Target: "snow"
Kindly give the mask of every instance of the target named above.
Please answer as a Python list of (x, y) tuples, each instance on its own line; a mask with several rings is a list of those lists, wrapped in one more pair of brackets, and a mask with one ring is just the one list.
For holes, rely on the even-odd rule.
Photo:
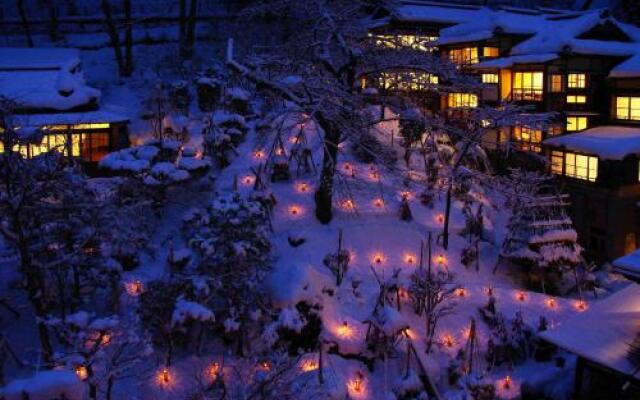
[(614, 67), (610, 72), (609, 77), (612, 78), (636, 78), (640, 77), (640, 49), (637, 49), (636, 55), (631, 57)]
[(635, 373), (635, 378), (640, 378), (640, 374), (627, 358), (630, 343), (636, 338), (640, 324), (640, 285), (632, 284), (602, 300), (592, 303), (587, 310), (570, 318), (557, 328), (540, 334), (542, 338), (560, 347), (587, 359), (625, 374)]
[(69, 125), (95, 123), (107, 123), (126, 122), (131, 118), (126, 112), (118, 107), (106, 106), (99, 110), (82, 112), (72, 112), (41, 114), (32, 114), (16, 115), (12, 118), (15, 124), (21, 126), (31, 126), (40, 127), (46, 125)]
[(62, 370), (53, 370), (49, 371), (43, 371), (30, 378), (11, 381), (7, 386), (0, 388), (0, 398), (7, 400), (23, 400), (25, 394), (28, 395), (29, 400), (50, 400), (56, 398), (64, 397), (68, 400), (83, 400), (85, 392), (85, 384), (78, 378), (74, 372)]
[(423, 4), (410, 3), (398, 6), (394, 14), (394, 18), (400, 21), (407, 22), (431, 22), (449, 24), (453, 24), (465, 22), (477, 18), (479, 7), (467, 6), (448, 6), (445, 4)]
[(629, 155), (636, 154), (640, 154), (640, 128), (636, 128), (619, 126), (600, 126), (580, 132), (547, 139), (543, 142), (546, 146), (561, 147), (571, 151), (581, 152), (589, 154), (596, 155), (602, 159), (621, 160)]
[(195, 320), (203, 322), (212, 321), (215, 319), (214, 313), (206, 307), (198, 303), (179, 298), (176, 302), (172, 317), (172, 326), (178, 326), (183, 324), (189, 320)]
[(542, 53), (540, 54), (533, 54), (510, 56), (484, 61), (470, 67), (474, 69), (494, 69), (509, 68), (518, 64), (533, 64), (544, 63), (560, 58), (556, 53)]
[(640, 278), (640, 250), (636, 250), (617, 259), (612, 262), (614, 269), (625, 275), (631, 276), (636, 278)]
[(71, 48), (22, 48), (0, 47), (0, 71), (7, 70), (32, 69), (50, 69), (57, 70), (65, 68), (71, 65), (76, 65), (80, 63), (80, 53), (77, 49)]

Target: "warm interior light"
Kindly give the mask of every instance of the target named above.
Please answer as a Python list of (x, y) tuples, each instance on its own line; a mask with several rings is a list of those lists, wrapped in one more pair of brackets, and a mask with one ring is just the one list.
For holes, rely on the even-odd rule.
[(346, 321), (344, 321), (343, 324), (339, 325), (337, 329), (337, 335), (342, 338), (350, 338), (352, 337), (354, 333), (352, 328), (350, 327)]
[(319, 366), (318, 362), (314, 359), (308, 359), (304, 361), (303, 361), (300, 367), (303, 372), (308, 372), (316, 370), (320, 367)]

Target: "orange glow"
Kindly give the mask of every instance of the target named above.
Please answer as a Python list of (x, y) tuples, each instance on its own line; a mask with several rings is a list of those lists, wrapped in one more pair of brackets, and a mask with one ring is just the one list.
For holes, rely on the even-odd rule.
[(553, 309), (557, 308), (558, 305), (556, 300), (553, 298), (548, 298), (545, 303), (549, 308)]
[(75, 367), (75, 373), (80, 380), (86, 380), (88, 377), (88, 372), (87, 368), (83, 365), (79, 365)]
[(447, 259), (445, 255), (441, 254), (435, 257), (435, 261), (438, 265), (442, 266), (446, 266), (447, 264)]
[(111, 338), (109, 334), (104, 334), (102, 337), (101, 341), (101, 345), (106, 346), (111, 343)]
[(298, 137), (296, 136), (293, 136), (289, 137), (289, 142), (293, 144), (297, 144), (298, 142)]
[(255, 181), (255, 177), (250, 175), (246, 175), (242, 180), (242, 184), (246, 185), (250, 185), (254, 183)]
[(167, 389), (173, 386), (174, 377), (172, 372), (166, 367), (165, 367), (156, 373), (156, 382), (161, 388), (166, 389)]
[(512, 384), (512, 380), (510, 376), (507, 375), (503, 381), (502, 383), (502, 387), (507, 390), (509, 390), (510, 389)]
[(301, 215), (303, 211), (301, 207), (297, 205), (290, 205), (288, 209), (289, 213), (294, 217), (297, 217)]
[(577, 311), (582, 312), (587, 310), (588, 308), (588, 304), (584, 300), (580, 300), (576, 302), (575, 302), (574, 306)]
[(445, 334), (444, 336), (443, 334), (441, 341), (442, 345), (448, 348), (451, 348), (455, 346), (456, 342), (454, 337), (450, 334)]
[(412, 340), (415, 340), (417, 336), (413, 330), (409, 328), (405, 328), (404, 331), (403, 331), (406, 336)]
[(372, 255), (371, 261), (376, 264), (381, 264), (385, 262), (386, 258), (384, 254), (380, 252), (377, 252)]
[(378, 208), (382, 208), (384, 205), (384, 200), (380, 198), (375, 198), (373, 202), (374, 206)]
[(462, 329), (462, 335), (465, 340), (468, 340), (470, 338), (471, 334), (471, 329), (470, 327), (466, 327)]
[(265, 361), (260, 362), (259, 367), (260, 370), (265, 371), (270, 371), (272, 367), (271, 363), (269, 361), (265, 360)]
[(216, 380), (218, 376), (220, 373), (221, 367), (219, 362), (213, 362), (207, 369), (207, 374), (210, 379), (215, 380)]
[(401, 198), (407, 198), (405, 199), (410, 200), (412, 197), (412, 193), (409, 191), (401, 191), (400, 194)]
[(309, 184), (305, 182), (299, 182), (296, 187), (298, 192), (305, 193), (309, 191)]
[(348, 389), (351, 395), (358, 396), (362, 396), (365, 390), (365, 386), (364, 377), (362, 373), (358, 371), (353, 379), (350, 380), (347, 384)]
[(491, 286), (489, 286), (485, 288), (484, 291), (487, 296), (493, 296), (494, 294), (494, 288)]
[(401, 299), (405, 299), (409, 297), (408, 291), (407, 290), (403, 288), (399, 288), (398, 290), (399, 296)]
[(143, 285), (141, 281), (139, 280), (135, 280), (130, 282), (126, 282), (124, 286), (127, 293), (132, 296), (139, 296), (143, 291)]
[(353, 201), (349, 199), (345, 200), (341, 203), (342, 208), (343, 208), (350, 211), (355, 209), (355, 205)]
[(303, 372), (308, 372), (316, 370), (320, 367), (319, 366), (318, 362), (314, 359), (308, 359), (304, 361), (303, 361), (300, 367)]
[(527, 300), (527, 296), (525, 292), (521, 291), (518, 291), (515, 296), (516, 300), (523, 302)]
[(444, 214), (440, 213), (435, 216), (435, 221), (439, 224), (443, 224), (445, 220), (445, 218)]
[(352, 173), (353, 171), (353, 167), (350, 163), (346, 162), (343, 165), (343, 169), (348, 172)]
[(336, 332), (337, 336), (338, 336), (342, 338), (350, 338), (354, 336), (354, 330), (350, 327), (346, 321), (344, 321), (342, 325), (339, 325)]
[(369, 176), (370, 180), (374, 181), (378, 181), (380, 177), (378, 172), (374, 170), (371, 170), (369, 174)]
[(265, 156), (265, 152), (262, 150), (256, 150), (255, 152), (254, 150), (253, 157), (256, 159), (263, 159)]
[(407, 264), (412, 265), (416, 263), (416, 258), (415, 254), (411, 253), (405, 253), (404, 256), (404, 262)]
[(464, 288), (458, 288), (457, 290), (456, 288), (455, 295), (458, 297), (466, 297), (469, 295), (467, 290)]

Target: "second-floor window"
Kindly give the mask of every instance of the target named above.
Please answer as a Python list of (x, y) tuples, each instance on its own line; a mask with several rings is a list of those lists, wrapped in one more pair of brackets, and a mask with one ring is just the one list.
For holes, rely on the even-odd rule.
[(563, 76), (559, 74), (552, 74), (551, 77), (550, 88), (552, 93), (558, 93), (563, 91)]
[(615, 118), (625, 120), (633, 120), (640, 121), (640, 97), (616, 97), (616, 101)]
[(482, 76), (482, 82), (486, 84), (497, 84), (499, 81), (499, 77), (497, 73), (483, 73)]
[(405, 91), (410, 90), (426, 90), (438, 84), (438, 77), (423, 71), (390, 71), (388, 72), (383, 72), (379, 75), (378, 84), (380, 88), (392, 90), (401, 90)]
[(578, 179), (587, 180), (592, 182), (596, 181), (598, 173), (598, 157), (585, 155), (568, 152), (552, 151), (551, 154), (551, 172), (558, 174), (567, 176)]
[(532, 71), (530, 72), (514, 72), (513, 89), (513, 100), (536, 101), (541, 101), (543, 96), (543, 85), (544, 73)]
[(566, 129), (568, 132), (577, 131), (583, 130), (587, 128), (588, 122), (588, 121), (587, 117), (577, 116), (568, 116), (567, 119)]
[(471, 47), (469, 48), (453, 49), (449, 51), (449, 57), (451, 61), (459, 65), (463, 65), (474, 64), (479, 62), (478, 55), (478, 47)]
[(492, 58), (500, 57), (499, 56), (499, 49), (496, 47), (484, 47), (483, 50), (483, 57)]
[(542, 141), (542, 130), (522, 126), (524, 127), (514, 127), (513, 135), (513, 139), (515, 143), (517, 148), (526, 151), (540, 152), (541, 150), (540, 145)]
[(567, 75), (567, 87), (570, 89), (581, 89), (586, 88), (586, 75), (581, 73), (571, 73)]
[(478, 98), (475, 94), (463, 93), (450, 93), (448, 96), (448, 106), (451, 108), (474, 108), (478, 106)]
[(567, 95), (566, 102), (569, 104), (585, 104), (587, 100), (586, 96), (582, 95)]

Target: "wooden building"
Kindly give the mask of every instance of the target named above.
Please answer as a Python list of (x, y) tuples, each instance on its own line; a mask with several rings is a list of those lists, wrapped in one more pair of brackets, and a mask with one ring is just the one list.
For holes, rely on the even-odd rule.
[(640, 332), (640, 285), (632, 284), (627, 287), (592, 305), (587, 310), (572, 317), (553, 329), (540, 333), (541, 338), (562, 349), (575, 355), (577, 359), (572, 398), (587, 400), (613, 399), (620, 400), (631, 400), (640, 398), (640, 367), (632, 353), (632, 346), (638, 343)]
[[(96, 166), (98, 161), (109, 152), (128, 146), (127, 118), (122, 111), (111, 107), (101, 107), (99, 103), (100, 91), (85, 84), (78, 50), (62, 48), (0, 48), (0, 97), (12, 103), (11, 128), (22, 134), (20, 144), (14, 145), (14, 150), (19, 152), (25, 157), (33, 157), (50, 150), (59, 151), (67, 156), (80, 159), (91, 170)], [(0, 143), (0, 151), (5, 151), (3, 143)]]

